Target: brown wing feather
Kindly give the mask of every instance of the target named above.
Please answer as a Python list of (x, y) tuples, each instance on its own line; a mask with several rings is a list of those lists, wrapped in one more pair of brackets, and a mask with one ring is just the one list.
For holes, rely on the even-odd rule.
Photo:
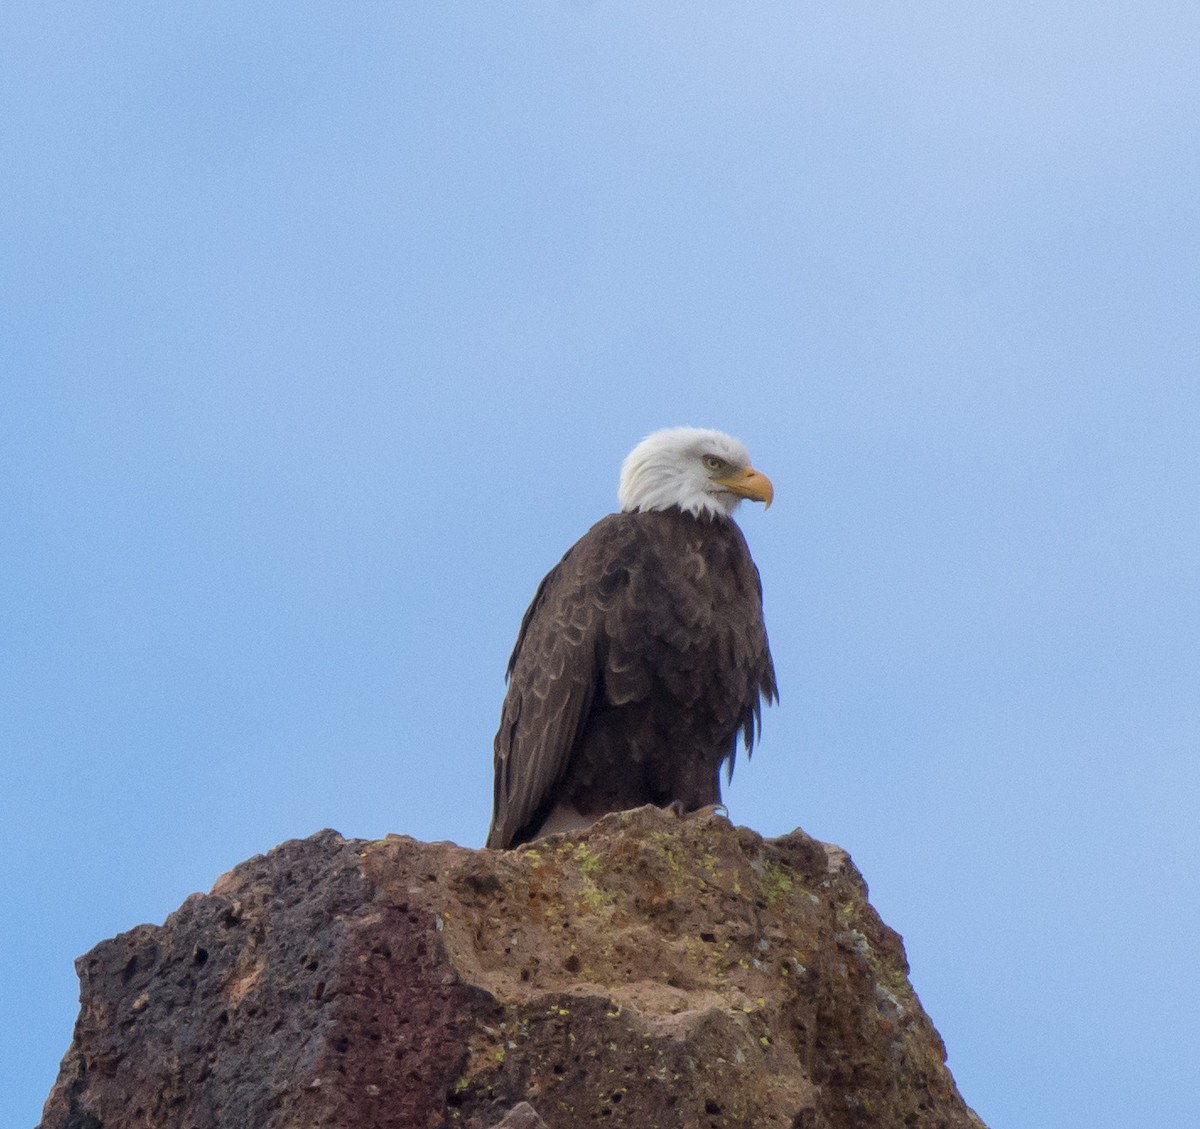
[(569, 763), (570, 755), (589, 712), (601, 671), (605, 615), (614, 593), (613, 573), (634, 529), (609, 517), (593, 526), (542, 581), (522, 621), (508, 668), (509, 684), (494, 745), (495, 769), (493, 817), (487, 841), (488, 847), (508, 847), (527, 825), (544, 815), (541, 809), (552, 801)]
[[(763, 698), (768, 705), (779, 701), (777, 681), (762, 614), (762, 588), (760, 572), (751, 557), (743, 535), (736, 525), (730, 522), (730, 530), (736, 548), (732, 551), (730, 564), (740, 586), (753, 593), (753, 601), (760, 613), (740, 621), (732, 633), (735, 642), (733, 660), (726, 669), (733, 671), (743, 670), (756, 672), (756, 678), (737, 722), (748, 758), (761, 731), (761, 713)], [(735, 744), (726, 763), (728, 777), (732, 777), (736, 756)]]
[(732, 768), (739, 731), (749, 752), (758, 730), (761, 699), (776, 700), (776, 683), (761, 612), (761, 582), (740, 531), (731, 521), (704, 522), (676, 511), (611, 515), (595, 525), (544, 579), (523, 619), (508, 669), (510, 680), (495, 741), (495, 792), (488, 847), (509, 847), (535, 835), (554, 803), (564, 797), (581, 811), (616, 810), (648, 802), (683, 802), (688, 809), (719, 801), (718, 764)]

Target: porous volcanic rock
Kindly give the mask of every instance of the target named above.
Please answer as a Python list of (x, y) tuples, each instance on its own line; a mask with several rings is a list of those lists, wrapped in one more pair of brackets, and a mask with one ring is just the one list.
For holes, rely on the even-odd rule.
[(684, 818), (646, 808), (605, 818), (587, 831), (508, 851), (472, 850), (397, 836), (378, 841), (346, 840), (331, 830), (285, 844), (232, 870), (206, 895), (193, 895), (160, 927), (143, 925), (101, 944), (76, 963), (83, 988), (74, 1038), (46, 1105), (40, 1129), (423, 1129), (498, 1126), (789, 1129), (981, 1129), (946, 1068), (944, 1046), (910, 986), (902, 943), (868, 905), (864, 882), (844, 852), (798, 832), (770, 841), (710, 813)]

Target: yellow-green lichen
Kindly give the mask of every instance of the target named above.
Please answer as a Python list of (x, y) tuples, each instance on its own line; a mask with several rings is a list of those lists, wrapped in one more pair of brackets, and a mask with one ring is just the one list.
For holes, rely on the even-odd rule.
[(603, 866), (601, 859), (594, 854), (586, 843), (580, 842), (564, 843), (558, 850), (559, 855), (570, 858), (577, 864), (582, 875), (588, 878), (592, 878), (602, 870)]
[(790, 874), (777, 864), (765, 863), (762, 869), (760, 883), (763, 894), (768, 906), (774, 906), (776, 902), (790, 893), (794, 885), (794, 880)]
[(597, 913), (610, 904), (611, 898), (593, 882), (585, 877), (583, 884), (576, 896), (577, 903), (583, 908), (592, 913)]

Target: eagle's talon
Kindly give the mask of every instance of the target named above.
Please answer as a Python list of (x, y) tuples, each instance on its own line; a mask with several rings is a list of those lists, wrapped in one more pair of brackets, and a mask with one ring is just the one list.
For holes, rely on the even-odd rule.
[(730, 818), (728, 810), (725, 804), (721, 802), (712, 803), (682, 814), (688, 818), (719, 815), (728, 820)]

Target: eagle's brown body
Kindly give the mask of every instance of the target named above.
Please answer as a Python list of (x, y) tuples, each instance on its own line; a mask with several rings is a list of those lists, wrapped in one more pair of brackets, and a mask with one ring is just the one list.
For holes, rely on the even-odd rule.
[(726, 761), (731, 769), (740, 733), (749, 752), (759, 723), (760, 699), (776, 700), (777, 688), (763, 620), (760, 578), (738, 526), (726, 516), (697, 516), (674, 509), (613, 514), (598, 522), (542, 581), (521, 625), (508, 670), (510, 681), (495, 742), (495, 793), (488, 847), (511, 847), (535, 838), (552, 812), (564, 807), (587, 819), (645, 804), (678, 804), (689, 811), (720, 802), (719, 768)]

